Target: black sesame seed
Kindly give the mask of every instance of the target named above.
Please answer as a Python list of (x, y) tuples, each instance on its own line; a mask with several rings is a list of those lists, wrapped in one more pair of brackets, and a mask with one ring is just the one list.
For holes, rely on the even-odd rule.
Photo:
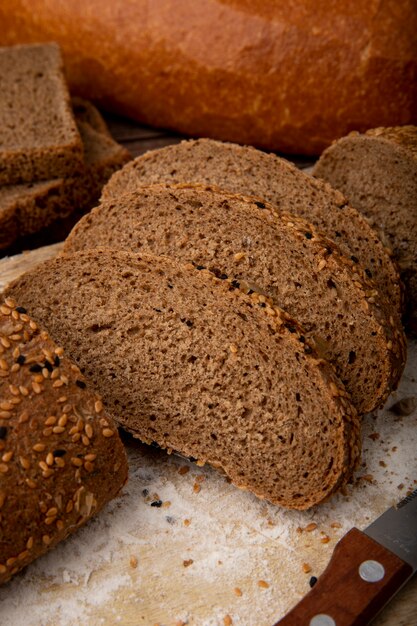
[(261, 308), (265, 308), (266, 306), (267, 305), (263, 302), (260, 302), (259, 305)]
[(168, 283), (168, 285), (167, 283), (168, 288), (172, 289), (174, 287), (172, 285)]
[(232, 287), (238, 289), (240, 287), (240, 283), (236, 280), (233, 280), (231, 283)]
[(247, 293), (247, 295), (252, 295), (254, 292), (254, 290), (250, 289), (249, 290)]
[(153, 307), (153, 310), (159, 313), (163, 312), (159, 309), (154, 307)]
[(351, 259), (354, 263), (358, 263), (359, 261), (357, 257), (353, 255), (351, 255), (350, 259), (351, 257)]
[(286, 325), (287, 330), (288, 329), (290, 333), (294, 333), (296, 332), (296, 328), (294, 326), (290, 325)]
[(151, 501), (151, 506), (154, 507), (158, 507), (158, 508), (162, 506), (162, 502), (161, 500), (157, 500), (152, 502)]
[(305, 343), (305, 337), (301, 335), (299, 338), (299, 340), (301, 343)]
[(86, 383), (84, 381), (80, 380), (76, 380), (76, 384), (79, 388), (84, 389), (86, 388)]
[(149, 490), (145, 488), (145, 489), (142, 490), (142, 495), (145, 497), (149, 495)]
[(175, 518), (171, 516), (166, 516), (166, 520), (169, 524), (174, 525), (175, 523)]
[(53, 451), (53, 456), (56, 457), (60, 457), (64, 456), (67, 452), (66, 450), (62, 449), (57, 449)]
[(311, 588), (316, 584), (318, 579), (316, 578), (318, 577), (312, 576), (309, 581), (309, 584)]
[(196, 269), (199, 270), (204, 270), (205, 268), (204, 266), (200, 265), (196, 265)]
[(21, 365), (23, 365), (26, 359), (26, 357), (22, 354), (17, 357), (16, 362), (17, 363)]
[(53, 366), (51, 362), (47, 360), (45, 360), (44, 367), (48, 370), (46, 371), (52, 372), (53, 370)]
[(37, 373), (42, 371), (42, 366), (38, 364), (33, 364), (29, 369), (30, 372)]
[(335, 231), (335, 235), (336, 237), (340, 237), (342, 236), (340, 232), (339, 231)]
[(306, 354), (310, 354), (312, 353), (312, 349), (309, 345), (305, 345), (304, 350)]
[(259, 201), (255, 201), (255, 205), (262, 209), (265, 209), (265, 205), (264, 203)]
[(54, 366), (57, 367), (61, 366), (60, 365), (60, 360), (59, 356), (55, 356), (54, 362)]
[(197, 460), (198, 459), (192, 456), (189, 457), (190, 462), (196, 462)]
[(221, 275), (220, 273), (219, 279), (224, 280), (228, 279), (228, 275), (223, 273)]
[(20, 313), (25, 314), (27, 313), (27, 311), (24, 307), (20, 306), (17, 306), (15, 310)]
[(372, 273), (367, 267), (365, 270), (366, 275), (370, 278), (372, 278)]
[(305, 232), (305, 237), (308, 239), (312, 239), (313, 236), (311, 232)]
[(5, 439), (7, 435), (7, 427), (1, 426), (0, 429), (0, 439)]
[(187, 326), (191, 328), (193, 326), (193, 322), (190, 320), (186, 320), (186, 322), (185, 322)]

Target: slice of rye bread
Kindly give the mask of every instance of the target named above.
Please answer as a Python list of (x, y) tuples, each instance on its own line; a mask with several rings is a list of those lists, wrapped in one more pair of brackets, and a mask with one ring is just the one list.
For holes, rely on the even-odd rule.
[(99, 396), (86, 388), (85, 380), (77, 366), (66, 357), (63, 350), (11, 299), (0, 298), (0, 477), (0, 584), (6, 582), (13, 575), (60, 542), (82, 525), (117, 494), (127, 480), (127, 464), (126, 455), (115, 425), (104, 410)]
[(97, 108), (89, 101), (77, 96), (73, 96), (71, 99), (72, 108), (77, 121), (81, 121), (86, 123), (95, 130), (100, 133), (112, 138), (111, 134), (106, 123)]
[(300, 322), (323, 356), (334, 364), (338, 377), (343, 381), (359, 414), (372, 411), (383, 404), (401, 376), (405, 361), (405, 340), (403, 334), (387, 320), (384, 310), (380, 308), (373, 284), (362, 279), (354, 272), (356, 264), (340, 255), (335, 245), (320, 235), (309, 223), (254, 199), (230, 194), (209, 187), (157, 185), (138, 189), (115, 200), (104, 201), (77, 224), (65, 244), (64, 253), (100, 246), (173, 257), (206, 267), (218, 275), (226, 274), (273, 298), (274, 302)]
[(0, 184), (14, 184), (74, 175), (83, 169), (83, 146), (71, 108), (69, 92), (65, 80), (60, 49), (55, 43), (0, 48)]
[(346, 195), (352, 205), (366, 216), (376, 230), (392, 249), (394, 258), (398, 262), (406, 289), (407, 310), (417, 332), (417, 126), (406, 126), (392, 128), (379, 128), (370, 130), (363, 134), (354, 132), (336, 142), (324, 152), (314, 169), (314, 175), (326, 180)]
[(133, 161), (112, 177), (103, 190), (103, 198), (116, 197), (125, 192), (134, 190), (138, 185), (162, 182), (194, 182), (212, 184), (231, 192), (261, 197), (277, 207), (306, 219), (337, 244), (346, 256), (360, 263), (367, 275), (373, 279), (379, 291), (387, 297), (395, 314), (402, 308), (402, 296), (398, 273), (387, 251), (363, 216), (347, 204), (346, 198), (327, 184), (310, 177), (285, 160), (252, 148), (206, 139), (182, 141), (176, 145), (149, 152)]
[(146, 443), (153, 442), (224, 470), (235, 484), (275, 503), (289, 508), (306, 509), (322, 501), (347, 482), (359, 458), (360, 434), (359, 419), (332, 367), (311, 348), (296, 323), (286, 314), (274, 306), (259, 307), (263, 300), (256, 294), (246, 295), (229, 281), (219, 279), (207, 270), (198, 271), (190, 264), (181, 264), (169, 258), (102, 248), (56, 258), (23, 275), (8, 287), (6, 293), (20, 301), (38, 321), (44, 323), (53, 337), (62, 342), (85, 376), (103, 396), (106, 406), (118, 423)]
[(21, 238), (39, 231), (53, 224), (56, 232), (64, 238), (78, 219), (95, 205), (100, 195), (101, 189), (112, 173), (126, 163), (131, 157), (130, 153), (107, 135), (97, 131), (85, 122), (77, 120), (85, 151), (85, 162), (84, 171), (75, 177), (0, 187), (0, 249), (5, 249)]

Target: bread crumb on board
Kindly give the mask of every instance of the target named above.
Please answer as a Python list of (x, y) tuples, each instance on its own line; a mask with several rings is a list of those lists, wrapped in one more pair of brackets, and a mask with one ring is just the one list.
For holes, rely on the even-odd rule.
[(264, 580), (259, 580), (257, 583), (257, 585), (261, 588), (265, 588), (265, 589), (270, 587), (269, 583)]

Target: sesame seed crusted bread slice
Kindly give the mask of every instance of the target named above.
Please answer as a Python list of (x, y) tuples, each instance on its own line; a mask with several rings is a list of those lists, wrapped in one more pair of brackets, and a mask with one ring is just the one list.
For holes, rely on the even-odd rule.
[(82, 525), (116, 495), (127, 480), (127, 460), (117, 429), (105, 411), (99, 396), (89, 390), (78, 367), (65, 356), (63, 350), (26, 314), (25, 309), (9, 298), (0, 298), (0, 584), (5, 582), (21, 569), (53, 547)]
[(0, 184), (12, 184), (49, 179), (57, 177), (74, 175), (83, 169), (83, 145), (73, 116), (68, 89), (65, 80), (62, 60), (59, 47), (54, 43), (16, 46), (0, 48)]
[(170, 186), (154, 185), (120, 196), (117, 200), (103, 202), (77, 224), (65, 244), (65, 252), (100, 246), (145, 252), (177, 258), (248, 283), (254, 289), (272, 297), (275, 303), (300, 322), (307, 334), (320, 348), (322, 354), (334, 364), (338, 377), (344, 382), (358, 413), (366, 413), (382, 405), (398, 381), (405, 363), (405, 338), (386, 318), (384, 310), (380, 308), (373, 284), (355, 273), (356, 264), (342, 256), (331, 242), (323, 237), (307, 222), (256, 200), (226, 193), (209, 187), (186, 185)]
[[(21, 238), (39, 231), (53, 224), (55, 228), (64, 238), (76, 221), (97, 202), (103, 185), (109, 178), (113, 172), (127, 162), (131, 157), (128, 151), (117, 143), (106, 133), (99, 132), (77, 117), (77, 121), (85, 150), (85, 163), (83, 172), (73, 177), (16, 185), (0, 186), (0, 249), (5, 249)], [(89, 108), (94, 109), (98, 117), (102, 119), (97, 110), (89, 103)], [(61, 221), (69, 217), (68, 223)]]
[(306, 219), (327, 237), (336, 242), (343, 254), (360, 264), (369, 277), (373, 279), (377, 289), (391, 302), (393, 315), (398, 314), (402, 306), (402, 297), (398, 272), (385, 248), (374, 231), (363, 216), (347, 204), (346, 198), (327, 184), (308, 176), (286, 160), (253, 148), (206, 139), (198, 139), (151, 151), (137, 158), (114, 175), (103, 189), (103, 198), (116, 197), (124, 192), (134, 190), (138, 185), (162, 182), (194, 182), (212, 184), (231, 192), (257, 196), (265, 199), (276, 207)]
[(155, 441), (159, 445), (223, 469), (235, 484), (273, 502), (289, 508), (305, 509), (321, 502), (347, 481), (359, 456), (359, 419), (332, 367), (315, 353), (293, 320), (272, 305), (262, 308), (258, 294), (246, 295), (229, 281), (222, 281), (206, 270), (201, 271), (168, 258), (102, 248), (84, 251), (54, 259), (25, 274), (8, 287), (7, 293), (18, 298), (37, 320), (45, 324), (53, 336), (62, 341), (89, 381), (102, 393), (106, 406), (121, 425), (145, 442)]
[(401, 276), (405, 285), (408, 314), (412, 326), (417, 333), (417, 126), (405, 126), (401, 127), (372, 129), (363, 134), (354, 132), (336, 142), (324, 152), (314, 169), (314, 175), (327, 181), (346, 195), (353, 206), (366, 216), (376, 230), (391, 249), (401, 271)]

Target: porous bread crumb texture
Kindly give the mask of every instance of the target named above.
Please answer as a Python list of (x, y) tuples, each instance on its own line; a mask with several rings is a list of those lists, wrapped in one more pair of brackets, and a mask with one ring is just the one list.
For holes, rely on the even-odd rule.
[(77, 174), (83, 167), (83, 145), (71, 109), (68, 89), (65, 81), (61, 56), (59, 48), (55, 43), (6, 47), (0, 48), (0, 184), (12, 184), (49, 179)]
[(315, 167), (314, 175), (327, 181), (346, 195), (353, 206), (363, 213), (391, 249), (401, 271), (401, 276), (406, 288), (407, 312), (417, 329), (417, 127), (413, 126), (373, 129), (364, 134), (353, 133), (338, 141), (325, 151)]
[(121, 194), (135, 189), (137, 185), (164, 182), (195, 182), (216, 185), (231, 192), (257, 196), (265, 199), (278, 208), (302, 217), (311, 223), (328, 238), (336, 242), (341, 251), (349, 258), (356, 259), (368, 276), (372, 278), (381, 294), (385, 296), (395, 314), (399, 314), (402, 307), (402, 296), (398, 272), (391, 259), (388, 252), (364, 217), (348, 205), (345, 197), (325, 183), (311, 178), (286, 160), (253, 148), (206, 139), (197, 139), (151, 151), (137, 158), (113, 176), (103, 190), (103, 198), (117, 197)]
[(25, 309), (10, 298), (0, 300), (0, 584), (7, 581), (17, 572), (65, 538), (94, 515), (120, 490), (127, 478), (127, 459), (114, 422), (104, 411), (99, 397), (88, 389), (79, 368), (64, 356), (64, 352), (27, 314)]
[[(87, 378), (102, 395), (108, 409), (122, 426), (147, 443), (152, 442), (223, 469), (237, 486), (251, 490), (260, 497), (289, 508), (305, 509), (322, 501), (347, 481), (359, 457), (360, 438), (358, 417), (330, 366), (315, 354), (292, 319), (280, 310), (270, 307), (268, 311), (259, 306), (259, 295), (246, 296), (229, 281), (222, 281), (207, 271), (199, 271), (166, 258), (102, 249), (81, 252), (51, 260), (9, 285), (7, 293), (19, 299), (35, 318), (45, 324), (53, 337), (62, 341)], [(230, 350), (230, 344), (237, 345), (237, 353)]]
[[(85, 115), (78, 113), (81, 105), (77, 105), (75, 115), (84, 146), (85, 160), (83, 171), (76, 176), (39, 182), (0, 186), (0, 250), (9, 247), (20, 238), (37, 232), (53, 224), (55, 229), (62, 228), (65, 237), (76, 220), (97, 202), (104, 184), (114, 171), (126, 163), (131, 157), (127, 150), (114, 141), (109, 135), (98, 131), (100, 124), (96, 123), (95, 129), (85, 120)], [(82, 105), (88, 112), (89, 119), (93, 117), (100, 119), (105, 128), (105, 122), (95, 107), (86, 101), (82, 101)]]
[[(65, 244), (64, 253), (98, 246), (111, 247), (134, 252), (146, 252), (175, 258), (208, 268), (218, 276), (226, 275), (240, 281), (242, 287), (251, 288), (270, 297), (300, 323), (323, 357), (333, 362), (338, 376), (344, 383), (358, 412), (364, 414), (382, 405), (400, 378), (405, 363), (405, 341), (402, 334), (379, 307), (374, 285), (359, 274), (357, 263), (340, 255), (334, 245), (320, 235), (308, 222), (259, 201), (219, 191), (209, 187), (186, 185), (153, 185), (124, 195), (113, 201), (104, 201), (78, 223)], [(262, 306), (268, 306), (265, 297)]]

